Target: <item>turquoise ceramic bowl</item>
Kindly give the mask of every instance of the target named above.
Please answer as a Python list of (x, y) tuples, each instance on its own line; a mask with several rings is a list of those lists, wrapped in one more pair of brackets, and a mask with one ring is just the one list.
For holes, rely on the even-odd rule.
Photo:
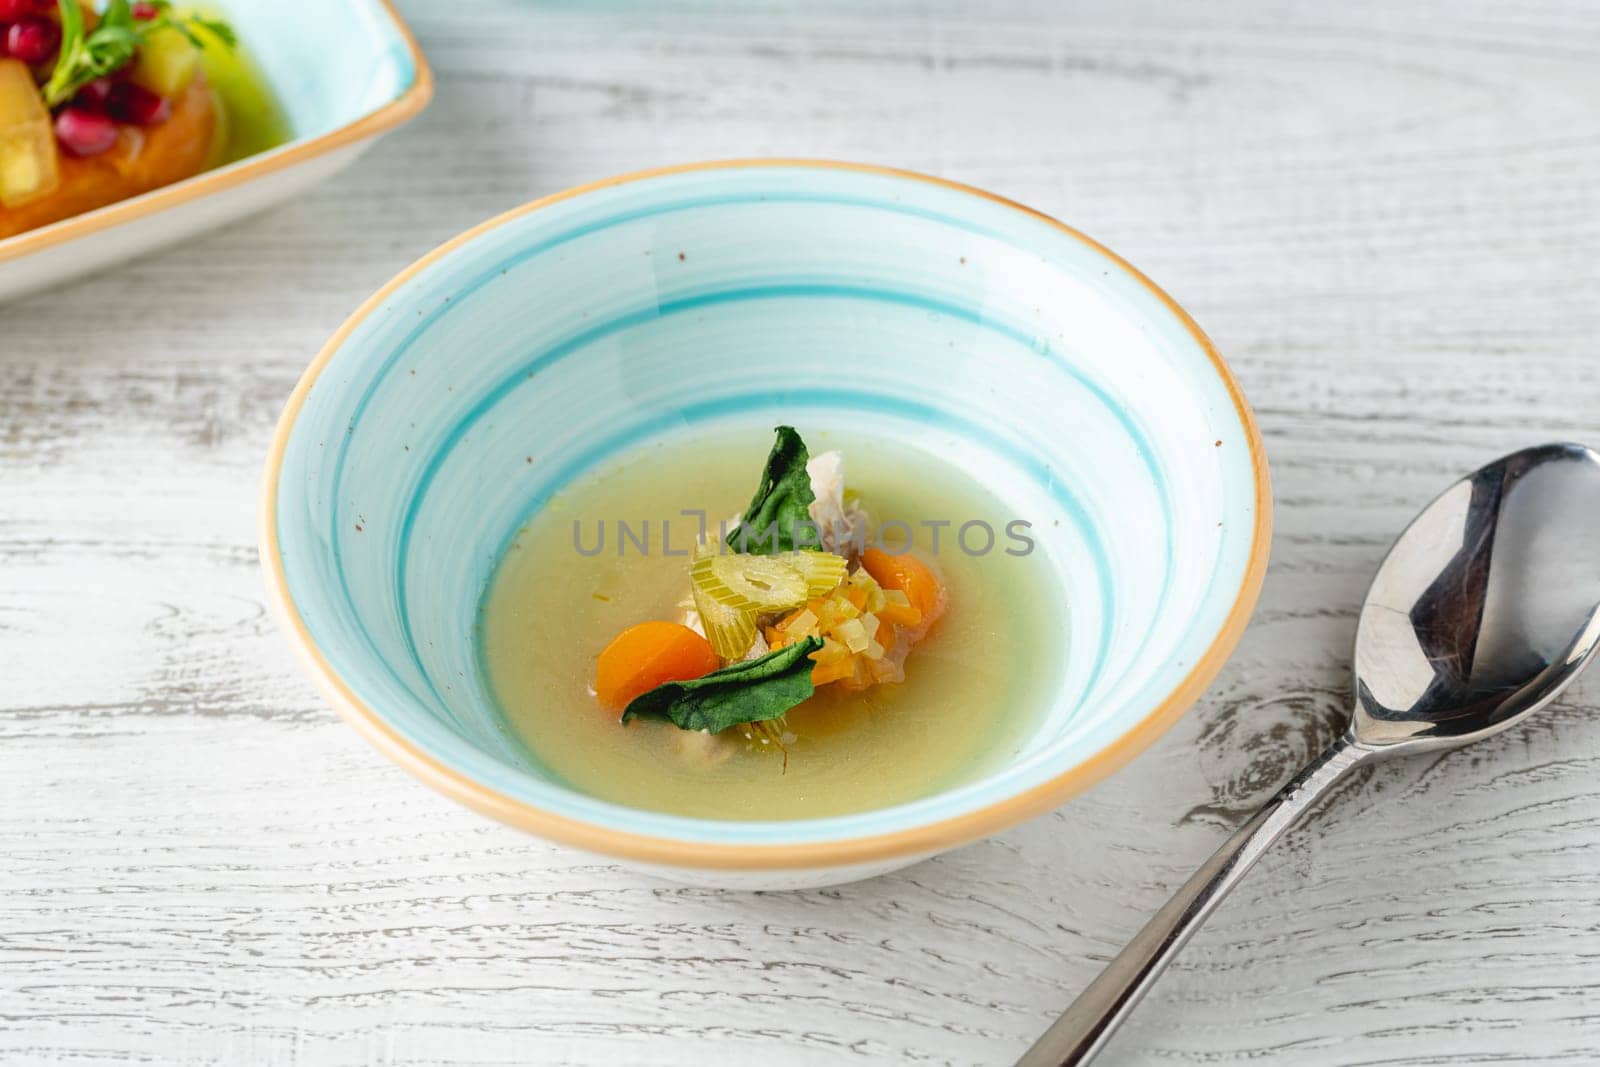
[[(339, 711), (388, 754), (441, 790), (485, 812), (555, 840), (694, 880), (758, 886), (819, 884), (874, 873), (949, 848), (1048, 809), (1122, 764), (1169, 725), (1212, 678), (1243, 628), (1266, 565), (1270, 504), (1260, 436), (1228, 370), (1191, 319), (1133, 268), (1087, 238), (1040, 214), (970, 188), (880, 168), (777, 160), (689, 167), (607, 181), (532, 204), (463, 235), (404, 272), (351, 318), (310, 368), (291, 399), (271, 450), (264, 489), (262, 553), (276, 607), (294, 644)], [(779, 822), (710, 821), (620, 807), (576, 792), (532, 766), (499, 717), (478, 666), (474, 621), (499, 552), (530, 514), (583, 473), (642, 443), (722, 425), (849, 427), (867, 418), (885, 434), (950, 457), (1041, 531), (1042, 568), (1064, 605), (1063, 653), (1033, 733), (996, 772), (911, 804), (843, 817)], [(805, 370), (773, 381), (750, 352)]]

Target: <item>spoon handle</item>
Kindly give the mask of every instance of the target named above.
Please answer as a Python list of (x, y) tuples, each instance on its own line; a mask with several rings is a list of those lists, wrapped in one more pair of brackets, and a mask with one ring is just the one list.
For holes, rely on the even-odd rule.
[(1262, 854), (1342, 776), (1373, 753), (1346, 735), (1333, 743), (1272, 798), (1217, 851), (1148, 922), (1019, 1061), (1017, 1067), (1071, 1067), (1089, 1062), (1100, 1050), (1187, 941)]

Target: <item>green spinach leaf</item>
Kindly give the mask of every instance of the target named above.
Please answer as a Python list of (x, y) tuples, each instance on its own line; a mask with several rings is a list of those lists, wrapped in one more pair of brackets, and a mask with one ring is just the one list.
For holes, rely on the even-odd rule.
[(768, 555), (809, 547), (820, 548), (819, 534), (810, 516), (810, 506), (815, 499), (806, 467), (809, 457), (805, 444), (793, 427), (776, 427), (776, 440), (767, 460), (760, 486), (737, 527), (726, 536), (728, 550), (738, 553)]
[(820, 638), (812, 637), (770, 652), (756, 659), (733, 664), (696, 679), (664, 683), (632, 700), (623, 712), (622, 721), (643, 718), (664, 719), (685, 730), (705, 730), (713, 734), (742, 723), (764, 721), (778, 717), (813, 694), (811, 654), (824, 646)]

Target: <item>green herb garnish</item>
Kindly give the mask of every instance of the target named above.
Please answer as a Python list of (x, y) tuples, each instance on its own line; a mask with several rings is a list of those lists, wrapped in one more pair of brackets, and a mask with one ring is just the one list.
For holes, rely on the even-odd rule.
[(806, 467), (809, 457), (805, 444), (793, 427), (776, 427), (776, 440), (767, 460), (760, 486), (737, 527), (727, 535), (726, 544), (730, 551), (761, 555), (820, 547), (818, 532), (810, 516), (810, 506), (815, 499)]
[(193, 14), (175, 15), (169, 0), (153, 0), (155, 17), (141, 20), (133, 17), (131, 0), (111, 0), (93, 31), (86, 31), (83, 12), (77, 0), (58, 0), (62, 36), (55, 68), (41, 91), (47, 107), (54, 108), (69, 101), (84, 85), (117, 71), (134, 59), (140, 47), (159, 31), (173, 29), (187, 37), (196, 47), (204, 47), (206, 35), (231, 48), (236, 44), (235, 34), (227, 23)]
[(648, 718), (665, 720), (683, 729), (717, 733), (732, 726), (775, 719), (814, 694), (810, 654), (823, 648), (822, 638), (810, 637), (752, 660), (736, 663), (692, 680), (667, 682), (641, 695), (628, 704), (621, 719)]

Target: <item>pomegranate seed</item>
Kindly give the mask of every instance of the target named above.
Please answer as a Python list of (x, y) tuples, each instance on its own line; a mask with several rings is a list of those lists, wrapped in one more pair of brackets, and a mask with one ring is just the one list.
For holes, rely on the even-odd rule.
[(103, 77), (85, 84), (78, 92), (72, 102), (75, 107), (94, 112), (101, 112), (105, 110), (113, 84), (109, 78)]
[(11, 21), (30, 13), (33, 9), (32, 0), (0, 0), (0, 21)]
[(55, 119), (55, 132), (58, 141), (67, 152), (80, 157), (97, 155), (108, 150), (117, 142), (117, 125), (107, 116), (70, 106), (61, 110)]
[(132, 17), (138, 20), (149, 20), (154, 18), (159, 14), (159, 10), (154, 4), (146, 2), (139, 2), (132, 5), (131, 11)]
[(118, 120), (140, 126), (148, 126), (160, 123), (170, 116), (170, 106), (167, 100), (152, 91), (132, 82), (122, 81), (111, 85), (105, 104), (106, 113)]
[(30, 15), (12, 24), (6, 33), (6, 51), (13, 57), (31, 65), (43, 63), (54, 55), (59, 45), (61, 33), (58, 24), (42, 17)]

